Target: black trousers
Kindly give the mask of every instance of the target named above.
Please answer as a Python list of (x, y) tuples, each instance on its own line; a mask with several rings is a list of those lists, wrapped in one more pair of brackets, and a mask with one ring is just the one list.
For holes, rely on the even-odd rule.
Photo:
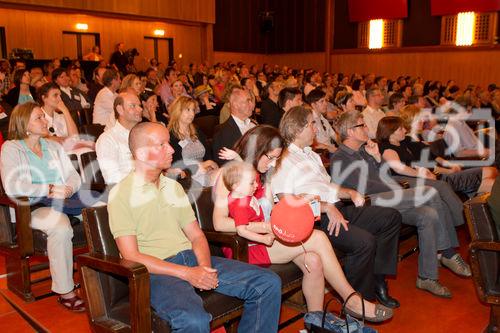
[(346, 277), (355, 290), (361, 292), (365, 299), (371, 300), (375, 299), (374, 286), (374, 274), (395, 275), (397, 271), (397, 260), (399, 232), (402, 220), (401, 214), (395, 209), (375, 206), (357, 207), (351, 205), (338, 208), (349, 223), (347, 232), (342, 227), (338, 236), (329, 235), (327, 228), (329, 220), (326, 214), (322, 214), (320, 228), (326, 233), (335, 249), (341, 251), (344, 255), (341, 259)]

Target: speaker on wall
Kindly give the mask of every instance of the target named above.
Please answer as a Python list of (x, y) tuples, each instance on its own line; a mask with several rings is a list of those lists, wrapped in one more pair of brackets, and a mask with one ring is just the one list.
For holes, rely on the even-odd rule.
[(261, 25), (261, 32), (263, 33), (267, 33), (273, 30), (274, 26), (274, 12), (261, 12), (259, 16), (260, 17)]

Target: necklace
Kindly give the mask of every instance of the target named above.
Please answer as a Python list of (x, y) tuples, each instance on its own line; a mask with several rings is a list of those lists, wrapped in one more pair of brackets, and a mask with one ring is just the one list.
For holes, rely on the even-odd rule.
[(44, 109), (42, 106), (41, 108), (45, 115), (47, 120), (47, 117), (50, 117), (51, 121), (51, 123), (49, 127), (48, 125), (48, 129), (50, 133), (50, 135), (56, 135), (55, 132), (54, 125), (53, 127), (54, 121), (54, 113), (52, 117), (48, 115), (48, 114)]

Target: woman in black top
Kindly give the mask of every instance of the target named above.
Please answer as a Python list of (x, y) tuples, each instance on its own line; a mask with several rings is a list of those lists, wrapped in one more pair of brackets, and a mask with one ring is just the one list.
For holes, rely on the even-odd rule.
[[(385, 117), (379, 123), (377, 133), (377, 138), (382, 156), (389, 164), (393, 173), (405, 176), (425, 178), (432, 180), (441, 180), (447, 183), (456, 191), (471, 195), (478, 193), (489, 192), (493, 183), (497, 171), (493, 168), (474, 168), (462, 170), (460, 165), (448, 161), (441, 157), (434, 156), (430, 150), (429, 146), (423, 142), (406, 135), (406, 129), (401, 118), (397, 117)], [(415, 165), (419, 162), (428, 164), (433, 163), (433, 172), (426, 168)], [(404, 113), (408, 113), (408, 110), (402, 111)]]
[(189, 97), (184, 96), (180, 96), (171, 104), (170, 111), (170, 121), (167, 128), (170, 130), (170, 144), (174, 150), (172, 167), (180, 169), (185, 172), (189, 172), (194, 180), (204, 186), (211, 186), (213, 182), (212, 176), (218, 168), (217, 164), (211, 160), (211, 149), (208, 147), (205, 135), (193, 126), (193, 121), (197, 104), (195, 100)]

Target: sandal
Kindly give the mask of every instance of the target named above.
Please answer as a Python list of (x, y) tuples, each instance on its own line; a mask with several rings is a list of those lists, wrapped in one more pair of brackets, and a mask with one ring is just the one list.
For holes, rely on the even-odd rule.
[[(365, 315), (365, 310), (364, 301), (360, 294), (357, 292), (352, 292), (346, 299), (343, 306), (343, 311), (353, 317), (358, 319), (376, 323), (385, 321), (393, 317), (393, 311), (389, 308), (380, 304), (375, 304), (375, 316), (369, 317)], [(362, 315), (349, 309), (346, 305), (350, 298), (355, 295), (360, 296), (362, 303)]]
[(59, 303), (67, 309), (74, 312), (82, 312), (86, 310), (85, 304), (83, 300), (79, 297), (75, 295), (74, 297), (65, 299), (61, 296), (60, 295), (57, 299), (58, 304)]

